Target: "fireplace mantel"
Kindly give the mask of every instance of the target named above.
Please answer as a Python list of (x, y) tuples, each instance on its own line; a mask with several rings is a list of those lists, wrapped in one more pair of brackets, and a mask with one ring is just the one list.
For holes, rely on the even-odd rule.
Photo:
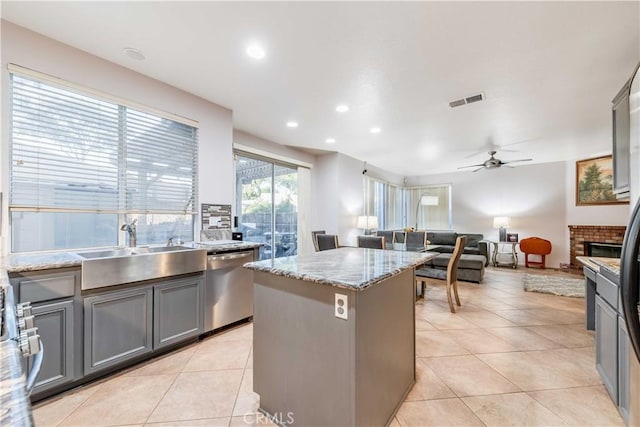
[(585, 256), (585, 243), (597, 243), (622, 244), (623, 242), (626, 226), (594, 225), (569, 225), (570, 237), (570, 267), (573, 269), (581, 269), (582, 265), (576, 261), (576, 256)]

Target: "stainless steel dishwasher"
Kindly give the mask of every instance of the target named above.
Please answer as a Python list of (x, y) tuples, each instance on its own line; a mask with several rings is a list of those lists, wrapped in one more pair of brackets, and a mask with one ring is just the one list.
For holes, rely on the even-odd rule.
[(246, 263), (254, 260), (254, 250), (207, 255), (207, 263), (205, 297), (205, 333), (249, 317), (253, 316), (253, 271), (241, 267)]

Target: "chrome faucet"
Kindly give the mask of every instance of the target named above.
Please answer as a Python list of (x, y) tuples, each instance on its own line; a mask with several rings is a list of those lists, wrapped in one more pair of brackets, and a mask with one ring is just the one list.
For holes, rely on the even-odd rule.
[(135, 247), (136, 245), (136, 225), (137, 219), (135, 219), (129, 224), (123, 224), (121, 227), (121, 231), (127, 231), (129, 235), (129, 247)]
[[(184, 243), (180, 237), (172, 236), (168, 239), (166, 246), (170, 247), (175, 245), (174, 244), (176, 243), (180, 245)], [(174, 239), (177, 239), (177, 242), (174, 242)]]

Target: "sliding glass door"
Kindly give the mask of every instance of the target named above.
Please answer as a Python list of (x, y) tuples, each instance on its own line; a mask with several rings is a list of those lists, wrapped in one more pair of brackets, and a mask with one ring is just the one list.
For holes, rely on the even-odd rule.
[(297, 231), (298, 201), (297, 168), (273, 162), (268, 159), (258, 158), (236, 154), (236, 211), (238, 218), (238, 230), (243, 232), (243, 237), (245, 241), (265, 243), (260, 252), (260, 259), (268, 259), (293, 255), (297, 255)]

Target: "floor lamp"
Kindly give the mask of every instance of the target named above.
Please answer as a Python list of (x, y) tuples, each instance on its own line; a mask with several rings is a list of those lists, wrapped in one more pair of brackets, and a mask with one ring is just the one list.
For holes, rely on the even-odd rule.
[(428, 193), (424, 193), (420, 195), (416, 208), (416, 222), (415, 231), (419, 230), (418, 229), (419, 210), (420, 206), (437, 206), (439, 203), (439, 196), (432, 196)]

